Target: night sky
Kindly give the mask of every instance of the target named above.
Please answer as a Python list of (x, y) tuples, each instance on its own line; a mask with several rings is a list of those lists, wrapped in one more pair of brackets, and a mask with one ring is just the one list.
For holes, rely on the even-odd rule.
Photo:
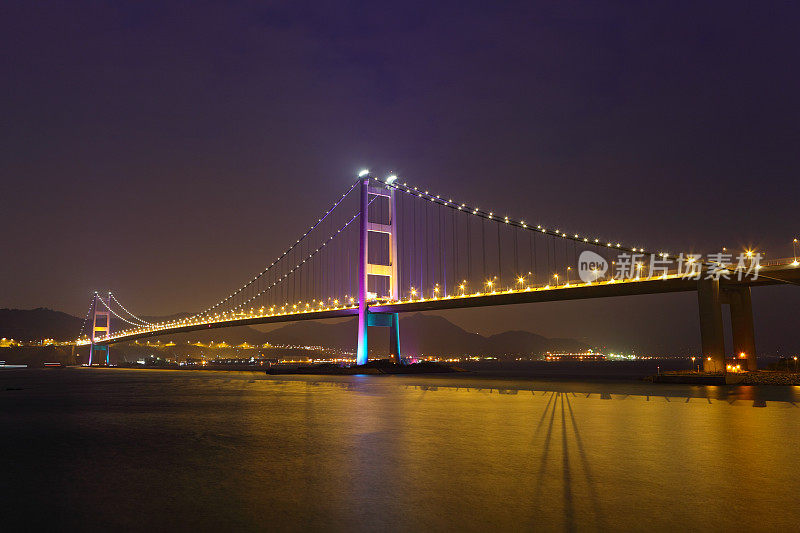
[[(668, 250), (756, 247), (774, 258), (792, 255), (791, 240), (798, 235), (800, 108), (800, 7), (792, 2), (493, 3), (451, 2), (210, 3), (206, 2), (4, 2), (0, 6), (0, 177), (3, 191), (0, 212), (0, 307), (50, 307), (83, 316), (92, 290), (112, 289), (130, 310), (148, 316), (206, 308), (268, 264), (350, 185), (360, 167), (396, 172), (407, 181), (510, 215)], [(640, 349), (678, 350), (699, 345), (696, 298), (694, 293), (448, 312), (445, 317), (484, 334), (517, 327), (550, 336), (570, 336), (598, 342), (626, 342)], [(757, 341), (761, 350), (800, 350), (800, 286), (754, 289)]]

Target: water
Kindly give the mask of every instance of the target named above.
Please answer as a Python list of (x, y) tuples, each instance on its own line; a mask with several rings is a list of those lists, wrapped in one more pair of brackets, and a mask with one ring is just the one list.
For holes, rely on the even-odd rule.
[(800, 388), (661, 386), (641, 382), (543, 381), (443, 376), (270, 377), (252, 373), (101, 369), (0, 370), (0, 451), (3, 461), (2, 503), (4, 530), (20, 525), (63, 530), (376, 530), (674, 530), (705, 531), (794, 529), (800, 514), (793, 502), (799, 489), (797, 441), (800, 436)]

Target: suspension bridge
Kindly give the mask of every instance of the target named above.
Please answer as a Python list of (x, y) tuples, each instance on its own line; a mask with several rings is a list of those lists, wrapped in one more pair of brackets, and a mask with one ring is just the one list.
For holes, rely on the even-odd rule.
[[(507, 217), (401, 181), (394, 174), (380, 180), (365, 170), (325, 213), (264, 269), (209, 307), (194, 315), (168, 321), (150, 322), (130, 312), (110, 291), (106, 296), (94, 293), (76, 345), (89, 347), (89, 365), (103, 356), (109, 363), (109, 345), (162, 335), (236, 326), (357, 316), (356, 362), (363, 365), (368, 359), (368, 336), (371, 327), (389, 328), (391, 358), (402, 362), (398, 313), (408, 312), (691, 291), (697, 291), (703, 364), (706, 371), (725, 370), (725, 343), (723, 327), (723, 305), (729, 305), (733, 332), (733, 352), (747, 370), (757, 369), (751, 288), (764, 285), (800, 283), (800, 272), (796, 247), (792, 258), (763, 261), (752, 250), (739, 255), (682, 253), (649, 250), (641, 246)], [(112, 317), (128, 326), (112, 332)]]

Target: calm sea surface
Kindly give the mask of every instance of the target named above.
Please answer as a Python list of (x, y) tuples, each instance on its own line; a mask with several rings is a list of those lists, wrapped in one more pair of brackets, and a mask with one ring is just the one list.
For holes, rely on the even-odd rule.
[(103, 369), (0, 370), (0, 455), (3, 465), (0, 498), (2, 529), (113, 530), (455, 530), (525, 530), (740, 531), (797, 530), (800, 513), (797, 502), (800, 485), (800, 388), (662, 386), (634, 381), (541, 381), (468, 376), (406, 377), (392, 376), (284, 377), (250, 373)]

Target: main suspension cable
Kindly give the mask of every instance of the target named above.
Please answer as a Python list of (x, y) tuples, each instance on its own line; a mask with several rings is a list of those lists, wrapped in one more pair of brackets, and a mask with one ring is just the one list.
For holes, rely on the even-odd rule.
[(136, 320), (140, 322), (144, 325), (153, 325), (152, 323), (144, 320), (135, 315), (125, 308), (113, 294), (114, 293), (108, 292), (113, 301), (126, 313), (131, 317)]
[[(405, 183), (394, 182), (386, 183), (373, 177), (375, 181), (385, 187), (403, 192), (411, 196), (427, 200), (438, 205), (465, 212), (483, 219), (501, 222), (500, 218), (492, 212), (475, 207), (471, 207), (464, 203), (460, 203), (425, 191), (424, 193), (416, 188)], [(602, 240), (598, 238), (591, 239), (577, 234), (569, 234), (560, 230), (551, 230), (541, 225), (531, 225), (522, 220), (514, 220), (506, 217), (501, 221), (506, 224), (523, 229), (543, 233), (549, 236), (558, 237), (585, 243), (600, 247), (609, 248), (632, 253), (647, 253), (644, 248), (623, 246), (620, 242)], [(662, 258), (669, 255), (665, 253), (659, 253)]]
[[(322, 217), (318, 219), (317, 223), (313, 224), (305, 233), (273, 262), (251, 280), (225, 298), (221, 300), (212, 306), (190, 317), (195, 318), (199, 316), (207, 314), (233, 298), (241, 292), (246, 289), (265, 274), (282, 259), (290, 253), (315, 229), (326, 220), (327, 216), (337, 208), (340, 204), (359, 183), (357, 180), (333, 205), (330, 209), (326, 211)], [(247, 301), (253, 300), (251, 298)]]
[(119, 319), (131, 325), (141, 327), (144, 325), (142, 324), (132, 322), (121, 316), (114, 311), (102, 298), (98, 298), (98, 301), (100, 301), (106, 309)]
[[(329, 236), (327, 240), (323, 241), (321, 245), (312, 252), (293, 268), (288, 271), (274, 283), (247, 300), (244, 301), (237, 306), (232, 308), (232, 312), (242, 307), (253, 300), (268, 292), (274, 287), (286, 279), (305, 263), (312, 258), (324, 248), (337, 236), (351, 224), (354, 220), (360, 216), (360, 212), (357, 212), (340, 228), (334, 233)], [(370, 205), (378, 198), (373, 198), (369, 203)]]
[(77, 338), (80, 338), (82, 333), (83, 334), (89, 319), (90, 314), (91, 315), (94, 303), (95, 297), (96, 299), (97, 292), (95, 292), (94, 295), (90, 301), (89, 308), (85, 317)]

